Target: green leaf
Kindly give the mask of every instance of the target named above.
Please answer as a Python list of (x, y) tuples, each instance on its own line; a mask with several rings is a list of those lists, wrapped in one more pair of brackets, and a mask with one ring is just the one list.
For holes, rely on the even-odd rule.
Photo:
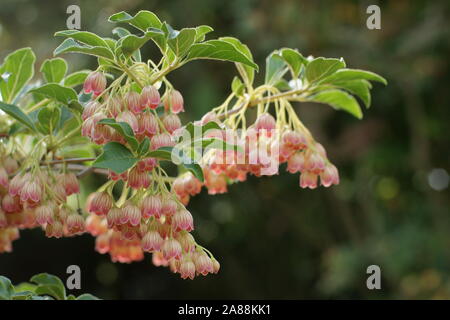
[(328, 90), (322, 91), (307, 98), (309, 101), (318, 102), (328, 104), (334, 108), (338, 110), (342, 110), (346, 111), (354, 116), (360, 120), (363, 116), (360, 108), (358, 103), (353, 96), (343, 91), (334, 89), (335, 90)]
[(159, 29), (151, 29), (144, 34), (144, 35), (140, 37), (132, 34), (126, 36), (121, 39), (119, 43), (120, 43), (119, 47), (126, 56), (130, 56), (136, 51), (140, 49), (143, 45), (151, 39), (155, 39), (159, 37), (164, 37), (163, 31)]
[(117, 36), (119, 39), (131, 34), (132, 33), (128, 30), (124, 28), (120, 27), (117, 27), (112, 30), (112, 34)]
[(30, 300), (55, 300), (52, 297), (48, 296), (43, 296), (43, 297), (36, 295), (33, 296), (32, 297), (31, 295)]
[(344, 81), (335, 83), (335, 85), (350, 92), (351, 93), (359, 97), (363, 102), (367, 109), (368, 107), (369, 109), (371, 102), (371, 97), (370, 92), (371, 84), (366, 80), (351, 80), (347, 81)]
[(42, 65), (40, 70), (43, 74), (45, 81), (49, 83), (49, 82), (53, 82), (58, 83), (63, 79), (67, 71), (68, 66), (65, 60), (61, 58), (54, 58), (52, 59), (46, 59)]
[(78, 300), (100, 300), (100, 299), (91, 294), (83, 294), (79, 296), (75, 299)]
[(70, 109), (78, 111), (80, 113), (82, 113), (84, 109), (83, 105), (81, 104), (79, 100), (71, 100), (68, 105), (68, 106)]
[(30, 118), (24, 113), (17, 106), (0, 102), (0, 109), (26, 126), (32, 130), (36, 132), (37, 130), (34, 124)]
[(138, 155), (142, 155), (148, 152), (149, 150), (150, 145), (150, 141), (146, 136), (141, 143), (139, 145), (138, 149), (136, 151)]
[(202, 25), (195, 28), (196, 32), (195, 42), (201, 42), (205, 40), (205, 35), (215, 30), (211, 27), (206, 25)]
[(334, 73), (338, 70), (345, 67), (345, 63), (342, 59), (326, 58), (320, 57), (313, 60), (307, 64), (305, 72), (306, 79), (311, 83), (322, 79)]
[(99, 168), (110, 169), (118, 174), (122, 173), (132, 167), (138, 160), (133, 155), (131, 151), (121, 144), (117, 142), (108, 142), (103, 148), (103, 153), (93, 162), (92, 166)]
[(109, 48), (108, 43), (102, 38), (94, 33), (89, 32), (85, 31), (73, 30), (64, 30), (55, 33), (55, 36), (58, 36), (66, 38), (71, 38), (89, 46), (94, 47), (102, 47)]
[(61, 113), (59, 121), (56, 128), (59, 131), (64, 126), (66, 122), (72, 119), (73, 119), (73, 114), (68, 107), (64, 106), (60, 106)]
[(174, 148), (172, 147), (162, 147), (158, 149), (153, 151), (148, 152), (146, 156), (148, 157), (159, 158), (157, 159), (172, 161), (172, 152)]
[(82, 104), (84, 105), (85, 104), (91, 100), (93, 95), (92, 92), (88, 93), (86, 93), (83, 91), (81, 91), (78, 96), (78, 101)]
[(239, 78), (235, 76), (233, 79), (231, 87), (234, 94), (239, 97), (243, 95), (245, 88), (245, 86)]
[(243, 152), (243, 150), (240, 146), (228, 143), (221, 139), (217, 138), (202, 138), (202, 139), (194, 141), (193, 144), (195, 147), (199, 145), (204, 149), (216, 149), (224, 151), (227, 150), (231, 150)]
[(275, 51), (268, 56), (266, 60), (266, 66), (265, 83), (273, 85), (274, 84), (281, 80), (284, 75), (288, 70), (286, 63), (282, 57), (278, 54), (278, 51)]
[[(219, 39), (228, 42), (232, 44), (243, 54), (251, 61), (254, 62), (253, 57), (251, 52), (247, 45), (243, 44), (241, 41), (236, 38), (232, 37), (222, 37)], [(242, 65), (247, 76), (249, 84), (253, 84), (254, 79), (255, 69), (254, 67), (247, 65)], [(257, 68), (256, 68), (257, 71), (259, 69)]]
[(34, 284), (26, 282), (23, 282), (19, 284), (14, 286), (14, 289), (16, 293), (23, 292), (34, 292), (37, 286)]
[(138, 12), (134, 17), (124, 11), (115, 14), (109, 17), (108, 21), (113, 22), (124, 22), (128, 23), (142, 31), (146, 31), (149, 27), (161, 29), (162, 24), (158, 17), (152, 12), (143, 10)]
[(49, 134), (51, 133), (58, 127), (61, 116), (61, 112), (59, 108), (51, 107), (53, 108), (47, 107), (45, 107), (40, 109), (37, 116), (38, 122), (38, 126), (44, 134)]
[(280, 54), (289, 67), (290, 70), (293, 78), (298, 78), (302, 65), (306, 65), (307, 64), (307, 60), (296, 50), (288, 48), (284, 48), (280, 50)]
[(251, 67), (257, 70), (258, 66), (250, 59), (244, 54), (236, 48), (236, 46), (227, 41), (221, 40), (211, 40), (201, 43), (193, 44), (187, 56), (187, 60), (202, 59), (207, 59), (227, 61), (238, 62), (242, 63)]
[(204, 178), (203, 171), (200, 165), (196, 163), (190, 163), (192, 164), (187, 163), (183, 163), (181, 166), (192, 173), (196, 178), (202, 182), (204, 182)]
[(66, 76), (63, 83), (65, 87), (74, 87), (83, 84), (85, 80), (91, 71), (89, 70), (82, 70), (73, 73)]
[(22, 48), (11, 53), (4, 59), (4, 63), (0, 68), (0, 75), (8, 74), (7, 81), (1, 81), (0, 85), (1, 101), (8, 103), (12, 103), (15, 98), (33, 76), (34, 74), (34, 65), (36, 57), (31, 48)]
[(49, 83), (37, 88), (33, 89), (28, 92), (40, 94), (48, 98), (53, 100), (64, 104), (69, 105), (70, 102), (74, 100), (78, 100), (77, 95), (74, 89), (65, 87), (59, 84), (55, 83)]
[(387, 85), (387, 80), (379, 75), (373, 72), (363, 70), (355, 69), (340, 69), (333, 74), (323, 79), (320, 83), (332, 83), (336, 81), (354, 80), (358, 80), (362, 79), (372, 81), (377, 81)]
[(81, 53), (98, 57), (106, 58), (107, 59), (114, 60), (114, 56), (112, 52), (109, 48), (101, 46), (85, 46), (78, 43), (74, 40), (72, 38), (68, 38), (63, 41), (54, 51), (54, 56), (64, 53)]
[(19, 291), (15, 293), (14, 293), (12, 297), (13, 300), (30, 300), (35, 294), (35, 292), (29, 291)]
[(276, 88), (282, 91), (287, 91), (292, 89), (292, 88), (289, 83), (289, 82), (284, 79), (279, 79), (274, 85)]
[(14, 288), (9, 279), (3, 276), (0, 276), (0, 300), (11, 300), (12, 297), (14, 293)]
[(116, 45), (117, 41), (116, 40), (111, 38), (105, 38), (107, 37), (103, 38), (103, 40), (104, 40), (111, 51), (114, 51), (115, 47), (116, 49)]
[(169, 46), (176, 55), (178, 57), (183, 57), (189, 50), (195, 42), (197, 33), (195, 29), (191, 28), (185, 28), (176, 33), (175, 36), (168, 38), (167, 42)]
[(35, 292), (36, 294), (41, 296), (44, 295), (48, 295), (58, 300), (65, 300), (65, 298), (63, 295), (64, 293), (62, 292), (60, 287), (56, 285), (39, 285), (36, 290)]
[(65, 146), (59, 149), (61, 156), (69, 158), (90, 158), (95, 156), (95, 152), (90, 148), (86, 148), (86, 145), (68, 145), (70, 146)]
[(139, 143), (135, 137), (132, 129), (128, 123), (122, 122), (117, 122), (113, 119), (102, 119), (97, 123), (107, 125), (111, 127), (117, 131), (118, 133), (122, 135), (129, 144), (131, 146), (132, 150), (136, 150), (138, 148), (139, 144)]
[(65, 300), (66, 296), (66, 293), (64, 285), (60, 279), (56, 276), (45, 273), (41, 273), (32, 277), (30, 281), (37, 284), (38, 286), (35, 291), (36, 294), (41, 295), (49, 295), (56, 299), (61, 300)]
[[(214, 121), (210, 121), (203, 125), (201, 125), (193, 124), (192, 122), (188, 123), (185, 127), (185, 129), (189, 135), (187, 138), (188, 138), (192, 141), (195, 139), (202, 138), (208, 130), (216, 130), (214, 129), (222, 130), (222, 129), (219, 124)], [(183, 134), (183, 138), (185, 138), (185, 137)]]
[[(123, 38), (129, 35), (131, 35), (131, 32), (128, 30), (124, 28), (120, 27), (117, 27), (112, 30), (112, 32), (113, 34), (120, 38)], [(136, 49), (133, 53), (132, 55), (136, 61), (141, 62), (141, 54), (139, 49)]]

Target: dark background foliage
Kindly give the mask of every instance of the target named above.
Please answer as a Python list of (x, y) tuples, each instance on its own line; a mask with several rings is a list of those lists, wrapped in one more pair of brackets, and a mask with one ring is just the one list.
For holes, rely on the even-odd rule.
[[(230, 186), (228, 195), (208, 196), (204, 191), (188, 205), (196, 221), (195, 236), (217, 256), (222, 266), (220, 274), (185, 282), (164, 268), (153, 267), (150, 255), (143, 262), (124, 265), (111, 263), (108, 256), (94, 252), (94, 239), (88, 235), (67, 239), (46, 239), (40, 230), (24, 231), (14, 245), (14, 253), (0, 255), (0, 273), (19, 283), (40, 272), (54, 273), (65, 279), (67, 265), (78, 264), (82, 271), (82, 292), (89, 292), (104, 298), (290, 298), (450, 298), (450, 232), (448, 180), (449, 160), (449, 54), (448, 1), (381, 1), (382, 30), (366, 29), (366, 7), (376, 1), (227, 0), (153, 1), (136, 0), (100, 1), (0, 0), (0, 58), (19, 47), (30, 46), (36, 51), (39, 63), (51, 56), (60, 39), (52, 38), (53, 33), (66, 27), (66, 6), (77, 3), (81, 8), (82, 28), (107, 37), (114, 26), (105, 21), (110, 14), (123, 10), (134, 13), (141, 9), (152, 10), (176, 28), (206, 24), (214, 27), (216, 36), (233, 35), (251, 47), (258, 65), (263, 66), (267, 55), (273, 50), (282, 47), (297, 47), (303, 55), (344, 57), (349, 67), (375, 71), (388, 79), (389, 86), (374, 85), (372, 106), (361, 121), (321, 105), (299, 105), (297, 109), (301, 118), (327, 150), (330, 158), (340, 169), (341, 185), (329, 189), (303, 190), (298, 187), (298, 176), (285, 173), (283, 168), (277, 177), (255, 179)], [(170, 79), (185, 95), (186, 106), (185, 121), (195, 120), (225, 98), (235, 71), (231, 63), (203, 62), (192, 63), (170, 75)], [(382, 290), (369, 291), (366, 287), (366, 267), (372, 264), (380, 265), (382, 272)], [(95, 68), (95, 59), (77, 55), (66, 55), (72, 68)], [(144, 56), (153, 56), (157, 50), (149, 46), (144, 49)], [(98, 183), (98, 177), (84, 178), (85, 185)]]

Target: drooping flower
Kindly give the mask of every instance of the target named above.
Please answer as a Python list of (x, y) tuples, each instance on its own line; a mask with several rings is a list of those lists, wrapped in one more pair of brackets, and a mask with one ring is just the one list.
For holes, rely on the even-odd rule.
[(105, 192), (95, 192), (89, 196), (87, 203), (87, 211), (99, 215), (106, 215), (110, 209), (111, 209), (113, 200), (109, 194)]
[(63, 235), (64, 230), (63, 225), (62, 223), (58, 221), (55, 221), (51, 224), (47, 224), (45, 229), (45, 233), (47, 237), (52, 238), (52, 237), (57, 238), (61, 238)]
[(14, 196), (12, 197), (20, 195), (20, 192), (23, 186), (28, 179), (29, 179), (30, 175), (28, 172), (27, 174), (23, 175), (18, 174), (13, 177), (9, 183), (9, 195)]
[(148, 188), (151, 182), (149, 173), (148, 172), (142, 171), (139, 170), (138, 167), (133, 167), (129, 172), (127, 181), (127, 185), (132, 188), (137, 189), (144, 188)]
[(339, 174), (337, 169), (334, 165), (330, 164), (328, 164), (325, 168), (320, 174), (321, 185), (328, 187), (334, 184), (335, 185), (339, 184)]
[(287, 170), (291, 173), (301, 172), (305, 170), (305, 162), (304, 153), (300, 152), (295, 152), (288, 160)]
[(36, 222), (41, 225), (50, 224), (54, 223), (54, 213), (56, 209), (56, 207), (54, 203), (48, 203), (40, 206), (36, 208), (35, 212), (36, 216)]
[(187, 210), (185, 209), (181, 209), (174, 214), (172, 218), (172, 226), (176, 232), (183, 230), (190, 232), (194, 229), (193, 220), (192, 214)]
[(190, 260), (186, 260), (184, 258), (180, 265), (179, 272), (181, 276), (182, 279), (186, 279), (188, 278), (192, 280), (194, 279), (196, 270), (195, 264)]
[(135, 226), (139, 225), (139, 224), (141, 220), (141, 213), (140, 209), (136, 206), (130, 203), (127, 203), (122, 209), (122, 213), (125, 218), (126, 222), (128, 222), (130, 225)]
[(150, 216), (154, 216), (158, 219), (161, 215), (162, 203), (161, 199), (159, 195), (151, 195), (144, 198), (143, 199), (140, 205), (141, 210), (143, 218), (149, 218)]
[(296, 131), (288, 130), (283, 133), (282, 138), (282, 144), (284, 147), (291, 148), (294, 150), (298, 150), (303, 149), (307, 146), (307, 141), (305, 136), (301, 133)]
[(317, 152), (310, 152), (310, 153), (306, 155), (305, 164), (304, 163), (305, 170), (318, 174), (322, 172), (325, 168), (325, 161), (321, 154)]
[(177, 114), (184, 111), (184, 103), (183, 98), (181, 94), (178, 90), (171, 90), (167, 95), (164, 102), (165, 110), (168, 111), (170, 110), (172, 113)]
[(128, 217), (123, 214), (122, 209), (116, 207), (112, 207), (109, 211), (106, 217), (108, 228), (112, 228), (117, 225), (123, 224), (127, 222)]
[(220, 264), (216, 259), (212, 259), (213, 266), (213, 270), (212, 273), (217, 274), (219, 272), (220, 268)]
[(267, 113), (263, 113), (257, 118), (255, 122), (254, 127), (257, 131), (259, 135), (265, 135), (269, 137), (272, 135), (272, 131), (276, 128), (276, 122), (273, 116)]
[(213, 264), (211, 259), (207, 254), (203, 253), (198, 253), (195, 255), (194, 264), (195, 262), (196, 271), (198, 274), (207, 275), (208, 273), (212, 273), (214, 271)]
[(140, 113), (143, 111), (143, 108), (141, 108), (140, 100), (140, 96), (137, 92), (133, 91), (130, 91), (125, 95), (124, 100), (128, 109), (129, 110), (135, 114), (139, 114)]
[(161, 214), (165, 215), (166, 216), (170, 216), (174, 215), (177, 210), (178, 206), (177, 202), (169, 197), (170, 196), (166, 196), (162, 199), (161, 204)]
[(96, 71), (95, 72), (91, 72), (87, 77), (84, 83), (83, 87), (85, 92), (88, 93), (93, 92), (94, 96), (98, 96), (100, 94), (105, 90), (107, 82), (104, 74), (100, 72)]
[(67, 221), (66, 222), (67, 228), (70, 234), (79, 234), (84, 232), (85, 230), (85, 222), (81, 215), (76, 214), (72, 214), (67, 217)]
[(150, 85), (151, 86), (147, 86), (142, 89), (139, 102), (142, 109), (147, 108), (155, 109), (159, 106), (160, 102), (160, 95), (158, 91), (155, 87)]
[(173, 238), (169, 238), (164, 241), (162, 248), (163, 255), (166, 260), (175, 259), (180, 259), (181, 257), (182, 250), (181, 246), (179, 242)]
[(161, 248), (164, 242), (164, 240), (157, 231), (148, 231), (144, 236), (141, 241), (142, 247), (143, 250), (147, 252), (152, 252), (161, 250)]
[(87, 230), (91, 235), (96, 236), (106, 233), (108, 229), (108, 227), (106, 219), (104, 219), (95, 214), (90, 214), (86, 219), (85, 225)]
[(146, 172), (151, 171), (157, 166), (158, 162), (159, 161), (155, 158), (153, 158), (149, 157), (151, 158), (146, 158), (138, 162), (136, 168), (141, 172)]
[(20, 192), (20, 201), (30, 206), (35, 206), (41, 201), (42, 195), (42, 188), (40, 184), (36, 181), (26, 181), (23, 186)]
[(152, 113), (146, 112), (140, 116), (140, 117), (138, 121), (138, 129), (137, 134), (146, 136), (151, 137), (156, 134), (158, 133), (158, 122), (156, 118)]
[(151, 139), (151, 147), (149, 147), (153, 150), (156, 150), (162, 147), (169, 146), (173, 146), (175, 145), (175, 141), (172, 140), (171, 136), (167, 133), (164, 133), (153, 136)]
[(123, 111), (118, 116), (117, 115), (116, 122), (124, 122), (128, 124), (132, 129), (134, 133), (137, 133), (139, 129), (138, 119), (136, 117), (132, 112), (128, 111)]
[(173, 132), (181, 127), (181, 121), (179, 117), (175, 114), (170, 114), (165, 117), (164, 116), (163, 122), (164, 126), (168, 132), (172, 134)]
[(98, 111), (101, 106), (97, 101), (89, 101), (86, 105), (83, 110), (82, 117), (83, 121), (87, 120), (88, 118), (92, 116)]
[(301, 173), (300, 178), (300, 187), (303, 188), (308, 188), (313, 189), (317, 187), (317, 180), (318, 176), (315, 174), (311, 172), (308, 171), (306, 172)]
[(9, 181), (8, 174), (5, 168), (4, 167), (0, 167), (0, 186), (1, 186), (5, 189), (7, 189), (9, 186)]
[(13, 158), (9, 156), (7, 156), (4, 160), (3, 162), (3, 166), (5, 169), (8, 175), (11, 175), (15, 173), (19, 168), (18, 162)]
[(62, 176), (62, 184), (64, 187), (65, 191), (67, 195), (68, 196), (72, 194), (75, 194), (80, 192), (80, 187), (79, 182), (75, 174), (70, 172), (63, 175)]

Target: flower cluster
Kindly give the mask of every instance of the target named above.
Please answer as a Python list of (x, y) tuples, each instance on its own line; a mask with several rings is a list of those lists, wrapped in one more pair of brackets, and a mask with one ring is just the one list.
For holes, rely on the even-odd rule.
[[(203, 117), (199, 124), (203, 125), (211, 121), (222, 124), (223, 130), (214, 129), (209, 131), (206, 136), (220, 139), (229, 145), (237, 147), (226, 151), (226, 146), (212, 150), (206, 152), (203, 161), (203, 168), (205, 179), (204, 185), (208, 190), (208, 194), (219, 194), (227, 192), (227, 185), (234, 182), (245, 181), (248, 175), (261, 176), (269, 176), (278, 174), (280, 165), (286, 164), (286, 170), (292, 174), (300, 173), (299, 187), (313, 189), (318, 186), (318, 180), (320, 176), (320, 185), (327, 187), (339, 183), (339, 177), (337, 169), (328, 159), (324, 147), (316, 141), (304, 126), (290, 126), (281, 118), (276, 119), (270, 114), (266, 112), (260, 114), (252, 125), (245, 129), (239, 131), (234, 127), (219, 121), (218, 116), (211, 112)], [(180, 200), (187, 204), (190, 197), (200, 192), (203, 184), (191, 174), (183, 174), (176, 179), (173, 186)]]
[(73, 236), (84, 232), (85, 226), (83, 217), (68, 206), (66, 202), (68, 196), (79, 193), (80, 187), (78, 180), (74, 173), (68, 172), (55, 172), (46, 168), (40, 168), (38, 164), (27, 169), (23, 165), (19, 171), (19, 164), (13, 157), (7, 156), (2, 159), (2, 165), (0, 169), (0, 198), (1, 202), (0, 215), (0, 252), (11, 251), (11, 242), (19, 237), (19, 229), (28, 229), (40, 226), (45, 230), (45, 234), (49, 237)]
[[(121, 92), (123, 88), (117, 89), (117, 92), (113, 92), (106, 94), (105, 88), (106, 80), (105, 76), (99, 72), (95, 72), (87, 77), (84, 87), (85, 93), (93, 92), (97, 99), (90, 101), (86, 106), (82, 115), (84, 122), (82, 126), (82, 135), (88, 137), (95, 143), (100, 145), (113, 141), (125, 144), (126, 142), (123, 136), (112, 128), (99, 122), (104, 119), (113, 119), (117, 122), (124, 122), (129, 125), (137, 139), (141, 141), (146, 137), (150, 138), (152, 148), (156, 149), (163, 146), (173, 146), (174, 142), (171, 136), (173, 132), (181, 127), (181, 122), (177, 114), (184, 111), (183, 100), (182, 96), (179, 91), (172, 89), (165, 94), (164, 101), (164, 114), (161, 118), (155, 110), (161, 105), (161, 98), (158, 90), (152, 85), (145, 86), (139, 94), (131, 88), (125, 92)], [(102, 78), (101, 82), (98, 78)]]
[[(91, 214), (87, 221), (87, 230), (96, 237), (96, 250), (101, 253), (109, 253), (113, 261), (126, 263), (143, 260), (144, 252), (153, 253), (153, 263), (158, 266), (169, 266), (172, 271), (180, 274), (183, 279), (219, 272), (219, 264), (208, 251), (196, 243), (190, 232), (194, 229), (193, 217), (176, 195), (177, 181), (172, 184), (161, 167), (157, 159), (144, 156), (135, 166), (121, 173), (109, 172), (109, 181), (96, 192), (89, 196), (86, 209)], [(97, 98), (87, 104), (82, 116), (83, 120), (82, 134), (90, 138), (94, 143), (103, 144), (112, 141), (127, 145), (126, 140), (115, 130), (99, 121), (111, 117), (117, 122), (124, 122), (128, 124), (139, 141), (143, 141), (146, 137), (150, 139), (150, 150), (155, 150), (165, 146), (175, 146), (176, 131), (182, 127), (177, 113), (184, 111), (183, 98), (179, 91), (170, 88), (161, 99), (158, 89), (151, 85), (145, 86), (140, 93), (122, 88), (116, 91), (111, 87), (107, 95), (105, 91), (105, 81), (100, 81), (100, 73), (96, 72), (87, 78), (84, 88), (86, 92), (93, 91)], [(120, 198), (116, 200), (113, 195), (113, 186), (120, 180), (124, 182)], [(157, 110), (160, 106), (164, 107), (162, 113), (158, 114)], [(198, 189), (197, 184), (192, 188)]]

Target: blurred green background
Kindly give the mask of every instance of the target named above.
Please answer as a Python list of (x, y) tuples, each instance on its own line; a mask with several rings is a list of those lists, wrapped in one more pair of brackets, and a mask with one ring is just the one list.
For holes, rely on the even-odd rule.
[[(277, 299), (336, 298), (385, 299), (450, 298), (449, 145), (449, 59), (450, 31), (448, 27), (449, 1), (381, 1), (382, 30), (366, 29), (366, 7), (378, 1), (227, 0), (152, 1), (134, 0), (101, 1), (0, 0), (0, 59), (19, 47), (30, 46), (36, 51), (39, 64), (50, 56), (61, 40), (53, 38), (53, 33), (66, 28), (66, 6), (77, 3), (81, 8), (82, 29), (108, 36), (114, 25), (105, 21), (109, 15), (122, 10), (134, 13), (141, 9), (151, 10), (177, 28), (206, 24), (215, 27), (214, 36), (234, 35), (250, 47), (258, 64), (263, 67), (267, 55), (273, 50), (284, 46), (298, 48), (303, 55), (344, 57), (349, 67), (372, 70), (388, 78), (389, 86), (374, 85), (372, 105), (362, 121), (320, 105), (299, 105), (297, 109), (301, 118), (328, 151), (329, 157), (340, 169), (341, 185), (329, 189), (303, 190), (298, 187), (298, 176), (285, 173), (283, 167), (280, 175), (272, 178), (250, 178), (248, 182), (232, 185), (226, 195), (208, 196), (205, 191), (192, 199), (189, 207), (195, 218), (195, 237), (218, 257), (222, 267), (219, 274), (186, 281), (170, 273), (168, 269), (153, 267), (150, 255), (143, 262), (124, 265), (111, 263), (108, 256), (94, 252), (94, 238), (88, 235), (67, 239), (47, 239), (40, 230), (21, 232), (21, 239), (14, 242), (14, 252), (0, 256), (0, 273), (19, 283), (40, 272), (53, 273), (66, 279), (66, 267), (75, 263), (82, 269), (82, 292), (90, 292), (102, 298), (146, 299), (169, 298), (270, 298)], [(235, 71), (231, 63), (201, 61), (191, 63), (170, 75), (170, 79), (185, 96), (186, 106), (185, 121), (195, 120), (226, 97)], [(366, 268), (372, 264), (380, 265), (382, 274), (382, 290), (366, 289)], [(95, 67), (95, 59), (78, 55), (65, 55), (73, 69)], [(144, 49), (144, 56), (152, 56), (156, 49), (149, 46)], [(86, 184), (98, 182), (96, 177), (84, 178)]]

